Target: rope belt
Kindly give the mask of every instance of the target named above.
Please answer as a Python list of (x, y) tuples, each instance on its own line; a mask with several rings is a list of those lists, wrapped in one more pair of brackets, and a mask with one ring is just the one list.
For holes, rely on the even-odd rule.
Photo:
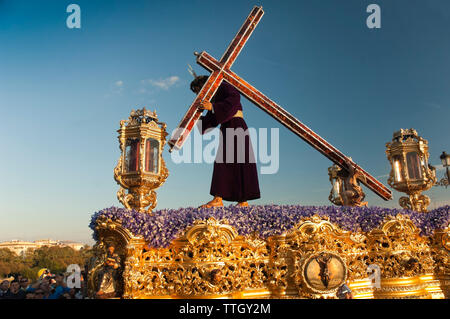
[(238, 117), (243, 118), (243, 114), (242, 110), (238, 110), (234, 115), (233, 117)]

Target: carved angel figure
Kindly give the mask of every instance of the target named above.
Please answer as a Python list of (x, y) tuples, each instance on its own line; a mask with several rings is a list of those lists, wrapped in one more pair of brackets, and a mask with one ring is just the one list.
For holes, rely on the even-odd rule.
[(346, 161), (347, 166), (347, 170), (343, 169), (337, 173), (338, 177), (342, 179), (344, 186), (344, 190), (340, 194), (342, 201), (343, 206), (366, 206), (368, 202), (363, 202), (365, 195), (359, 183), (358, 178), (364, 178), (364, 176), (360, 175), (354, 168), (350, 163), (350, 161)]
[(109, 245), (106, 253), (104, 254), (102, 262), (102, 266), (98, 272), (98, 288), (97, 297), (102, 299), (106, 298), (117, 297), (119, 290), (119, 272), (121, 267), (120, 262), (120, 258), (118, 254), (114, 252), (115, 248), (113, 245)]

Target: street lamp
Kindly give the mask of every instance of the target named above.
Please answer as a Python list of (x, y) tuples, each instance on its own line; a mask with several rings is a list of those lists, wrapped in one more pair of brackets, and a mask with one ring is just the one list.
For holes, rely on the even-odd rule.
[(449, 170), (450, 162), (450, 155), (448, 154), (444, 151), (440, 156), (441, 161), (443, 166), (446, 170), (445, 176), (438, 182), (435, 184), (439, 186), (445, 186), (447, 189), (447, 187), (450, 183), (450, 174)]

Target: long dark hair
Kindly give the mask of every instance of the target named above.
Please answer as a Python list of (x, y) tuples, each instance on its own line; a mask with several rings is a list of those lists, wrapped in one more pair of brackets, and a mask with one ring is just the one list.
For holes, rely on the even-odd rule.
[(204, 75), (196, 77), (193, 81), (192, 81), (190, 85), (190, 89), (194, 92), (194, 87), (203, 87), (203, 86), (208, 78), (208, 76)]

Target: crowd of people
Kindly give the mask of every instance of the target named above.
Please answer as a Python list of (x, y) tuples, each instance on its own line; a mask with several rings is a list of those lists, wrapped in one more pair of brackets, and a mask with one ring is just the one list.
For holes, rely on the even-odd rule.
[(12, 274), (9, 278), (3, 279), (0, 283), (0, 299), (85, 299), (86, 293), (83, 273), (80, 278), (81, 288), (71, 288), (67, 286), (67, 279), (65, 273), (52, 274), (46, 269), (39, 277), (38, 281), (32, 282), (27, 278), (19, 274)]

